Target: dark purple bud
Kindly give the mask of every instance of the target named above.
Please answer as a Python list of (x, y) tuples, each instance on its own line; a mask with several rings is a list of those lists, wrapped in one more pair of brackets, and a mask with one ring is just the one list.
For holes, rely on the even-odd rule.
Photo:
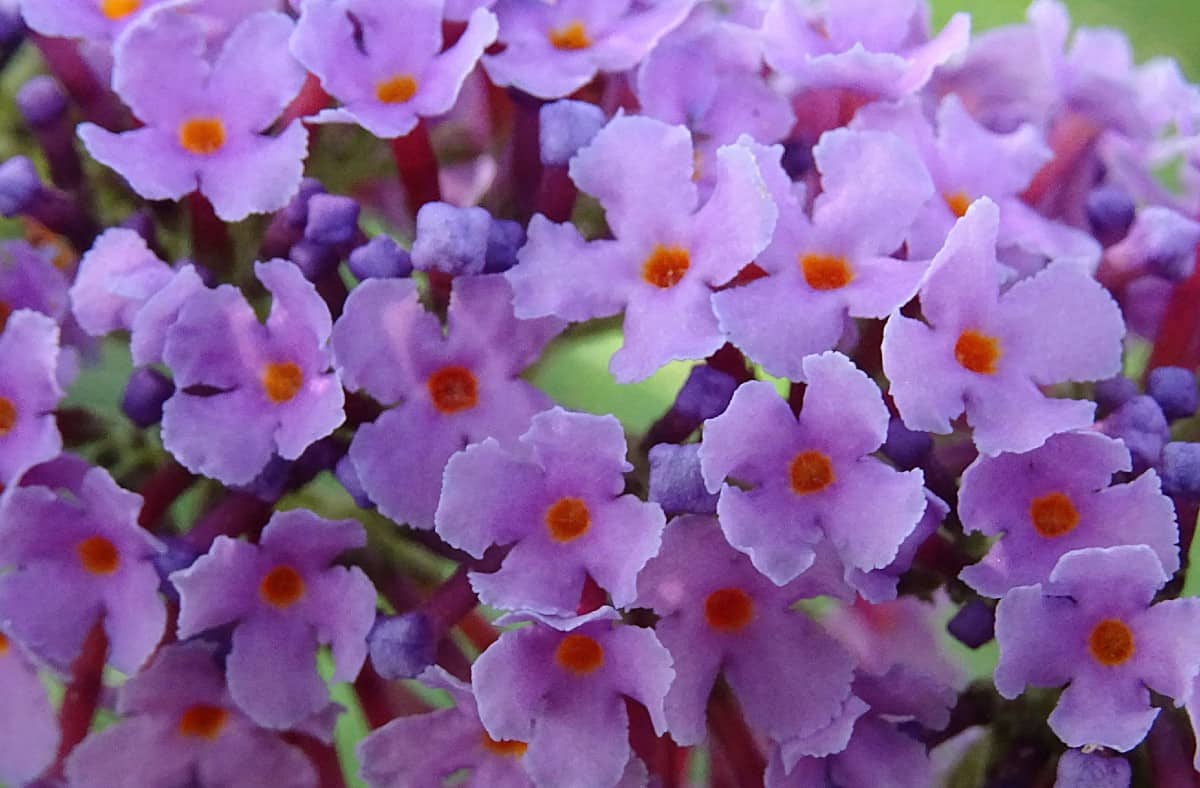
[(811, 171), (814, 165), (814, 160), (812, 154), (812, 147), (806, 143), (800, 142), (790, 142), (784, 144), (784, 150), (781, 160), (781, 165), (792, 180), (800, 180)]
[(397, 616), (380, 616), (367, 637), (372, 666), (383, 679), (392, 680), (414, 678), (435, 661), (437, 643), (432, 623), (423, 612), (410, 612)]
[(1128, 235), (1119, 243), (1106, 252), (1109, 260), (1120, 267), (1131, 270), (1142, 270), (1172, 281), (1183, 281), (1195, 270), (1196, 247), (1200, 240), (1200, 225), (1172, 210), (1159, 206), (1150, 206), (1140, 211)]
[(981, 600), (976, 599), (968, 602), (951, 618), (947, 625), (947, 629), (952, 636), (971, 649), (977, 649), (994, 639), (995, 612), (993, 608)]
[(361, 281), (372, 278), (397, 278), (411, 275), (413, 268), (409, 253), (388, 236), (381, 235), (373, 238), (367, 243), (357, 248), (349, 255), (348, 266), (351, 272)]
[(697, 364), (692, 370), (677, 396), (674, 408), (676, 413), (698, 424), (707, 419), (720, 415), (728, 406), (738, 383), (733, 377), (710, 366)]
[(161, 421), (164, 402), (176, 391), (172, 380), (157, 370), (149, 367), (143, 367), (133, 371), (125, 388), (121, 403), (122, 410), (129, 419), (140, 428), (147, 428)]
[(891, 418), (887, 431), (887, 437), (883, 447), (884, 454), (902, 469), (908, 470), (922, 466), (928, 458), (933, 448), (933, 439), (928, 433), (909, 430), (899, 418)]
[(374, 505), (370, 500), (363, 487), (356, 470), (348, 455), (344, 455), (337, 463), (334, 470), (335, 477), (360, 508), (367, 509), (373, 509)]
[(416, 235), (410, 254), (414, 268), (425, 271), (437, 271), (451, 275), (474, 275), (482, 272), (485, 268), (489, 237), (492, 221), (490, 213), (479, 207), (461, 208), (442, 202), (431, 202), (422, 206), (417, 214)]
[(1171, 495), (1200, 501), (1200, 443), (1186, 442), (1168, 442), (1162, 452), (1162, 462), (1160, 470), (1164, 491)]
[(42, 182), (32, 161), (24, 156), (15, 156), (0, 164), (0, 215), (11, 218), (25, 211), (43, 188)]
[(304, 232), (306, 240), (314, 243), (332, 246), (348, 243), (353, 240), (358, 229), (359, 205), (355, 200), (344, 196), (328, 194), (313, 194), (308, 203), (308, 214)]
[(315, 179), (305, 177), (302, 181), (298, 192), (280, 212), (280, 216), (284, 218), (286, 222), (296, 228), (302, 228), (306, 226), (308, 219), (308, 207), (310, 199), (316, 195), (326, 193), (323, 185)]
[(1200, 408), (1200, 393), (1195, 375), (1189, 370), (1181, 367), (1160, 367), (1151, 371), (1147, 379), (1147, 393), (1158, 403), (1168, 421), (1193, 417)]
[(1123, 757), (1095, 752), (1086, 753), (1081, 750), (1067, 750), (1059, 758), (1055, 788), (1129, 788), (1131, 780), (1131, 766)]
[(153, 565), (160, 578), (160, 589), (170, 602), (179, 603), (179, 595), (177, 590), (168, 578), (171, 573), (188, 568), (199, 556), (199, 552), (184, 539), (171, 537), (161, 539), (166, 547), (165, 552), (155, 554), (152, 558)]
[(562, 100), (542, 105), (539, 115), (539, 149), (541, 162), (548, 166), (566, 166), (571, 158), (581, 149), (589, 144), (605, 123), (605, 113), (597, 106), (590, 103), (571, 100)]
[(489, 229), (486, 257), (484, 273), (500, 273), (508, 270), (516, 264), (518, 251), (525, 244), (525, 232), (521, 225), (517, 222), (509, 220), (494, 220)]
[(700, 471), (699, 444), (678, 445), (667, 443), (660, 443), (649, 450), (650, 471), (648, 500), (658, 503), (669, 514), (685, 513), (704, 514), (715, 514), (718, 496), (707, 491)]
[(38, 128), (50, 125), (62, 118), (68, 107), (67, 96), (58, 83), (53, 77), (43, 75), (36, 76), (24, 83), (17, 93), (15, 99), (16, 106), (24, 119), (31, 127)]
[(1170, 429), (1162, 410), (1152, 397), (1141, 395), (1131, 399), (1121, 406), (1100, 424), (1103, 434), (1123, 440), (1132, 455), (1134, 473), (1140, 473), (1151, 467), (1158, 465), (1164, 445), (1170, 440)]
[(302, 240), (291, 247), (289, 257), (300, 269), (306, 278), (313, 282), (336, 266), (338, 261), (338, 256), (332, 247), (306, 240)]
[(1106, 416), (1139, 394), (1138, 388), (1135, 382), (1123, 376), (1119, 376), (1097, 382), (1094, 388), (1094, 397), (1098, 406), (1098, 414), (1102, 417)]
[(1126, 191), (1113, 185), (1106, 185), (1092, 189), (1086, 198), (1085, 207), (1089, 225), (1094, 236), (1105, 247), (1112, 246), (1125, 238), (1135, 218), (1135, 205)]

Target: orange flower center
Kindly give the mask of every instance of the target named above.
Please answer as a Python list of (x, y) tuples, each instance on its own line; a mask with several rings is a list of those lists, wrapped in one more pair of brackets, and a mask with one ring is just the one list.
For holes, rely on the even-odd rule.
[(834, 482), (835, 477), (829, 456), (817, 451), (805, 451), (796, 455), (789, 467), (790, 484), (793, 491), (798, 494), (803, 495), (817, 492), (824, 489)]
[(117, 549), (110, 540), (98, 535), (93, 535), (80, 542), (76, 547), (78, 557), (84, 569), (90, 574), (103, 576), (112, 574), (119, 568), (120, 558)]
[(10, 644), (8, 638), (2, 633), (0, 633), (0, 657), (5, 656), (10, 650)]
[(124, 18), (137, 11), (141, 6), (141, 0), (101, 0), (100, 9), (103, 15), (109, 19), (115, 21)]
[(303, 374), (298, 365), (292, 362), (273, 362), (266, 365), (262, 377), (262, 385), (267, 396), (274, 404), (283, 404), (294, 398), (303, 384)]
[(377, 99), (381, 102), (387, 104), (400, 104), (408, 101), (417, 93), (418, 83), (413, 76), (405, 74), (395, 76), (377, 83), (375, 91)]
[(557, 501), (548, 508), (545, 514), (545, 522), (552, 538), (559, 543), (567, 543), (583, 535), (590, 526), (590, 512), (585, 502), (580, 499), (571, 497), (564, 497)]
[(263, 579), (260, 584), (259, 591), (261, 598), (269, 604), (280, 609), (285, 609), (296, 603), (305, 593), (305, 582), (297, 570), (288, 565), (280, 565), (273, 568)]
[(1133, 656), (1135, 648), (1133, 635), (1128, 626), (1118, 619), (1106, 619), (1096, 625), (1089, 636), (1088, 647), (1093, 658), (1102, 665), (1113, 667), (1123, 664)]
[(17, 418), (17, 411), (12, 401), (4, 397), (0, 397), (0, 437), (2, 437), (12, 430), (15, 425)]
[(690, 267), (690, 256), (687, 250), (681, 247), (656, 245), (643, 264), (642, 273), (644, 281), (661, 289), (668, 289), (677, 284), (684, 276)]
[(561, 50), (581, 50), (590, 47), (592, 42), (581, 21), (576, 20), (562, 27), (550, 30), (547, 35), (549, 41), (554, 48)]
[(601, 667), (604, 660), (604, 653), (602, 648), (596, 640), (588, 636), (580, 634), (568, 634), (560, 642), (555, 653), (555, 661), (562, 668), (578, 676), (588, 675)]
[(196, 704), (185, 710), (178, 723), (178, 732), (183, 736), (187, 737), (214, 740), (219, 736), (227, 722), (229, 714), (225, 709), (215, 706), (204, 704)]
[(961, 218), (965, 215), (971, 203), (970, 199), (966, 193), (960, 191), (952, 194), (943, 195), (944, 202), (950, 210), (956, 217)]
[(801, 257), (800, 264), (806, 282), (812, 289), (820, 291), (836, 290), (846, 286), (853, 280), (854, 276), (853, 272), (846, 260), (840, 256), (817, 254), (808, 254)]
[(484, 749), (493, 754), (500, 757), (519, 758), (524, 755), (528, 747), (527, 743), (515, 740), (493, 740), (486, 732), (482, 734), (482, 745)]
[(1037, 532), (1043, 537), (1054, 538), (1067, 534), (1076, 528), (1080, 520), (1080, 516), (1071, 499), (1065, 493), (1053, 492), (1034, 499), (1030, 505), (1030, 517)]
[(735, 632), (742, 629), (754, 618), (754, 605), (749, 595), (739, 588), (726, 588), (712, 592), (706, 597), (704, 606), (705, 618), (710, 627), (721, 632)]
[(962, 367), (975, 373), (991, 375), (997, 372), (997, 363), (1001, 355), (999, 343), (996, 338), (975, 330), (967, 330), (961, 333), (955, 345), (954, 352), (955, 358)]
[(429, 377), (427, 384), (434, 407), (443, 414), (450, 414), (470, 409), (476, 406), (478, 401), (478, 391), (476, 377), (467, 369), (460, 366), (450, 366), (438, 370)]
[(181, 146), (189, 152), (199, 155), (210, 155), (221, 149), (225, 143), (225, 128), (220, 118), (193, 118), (184, 122), (179, 129), (179, 141)]

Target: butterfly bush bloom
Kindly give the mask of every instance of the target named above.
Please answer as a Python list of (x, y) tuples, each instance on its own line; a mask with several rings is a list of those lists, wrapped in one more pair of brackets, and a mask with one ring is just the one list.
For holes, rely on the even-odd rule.
[[(320, 644), (328, 644), (332, 650), (335, 681), (351, 681), (358, 673), (367, 655), (366, 636), (375, 620), (376, 591), (359, 567), (332, 566), (341, 553), (365, 545), (365, 533), (356, 521), (327, 521), (303, 509), (274, 514), (257, 545), (220, 536), (209, 551), (189, 567), (169, 576), (180, 595), (179, 637), (185, 638), (232, 623), (232, 646), (226, 665), (230, 693), (236, 705), (258, 724), (272, 728), (291, 728), (328, 705), (328, 688), (317, 672), (316, 653)], [(262, 681), (264, 675), (277, 676), (276, 681)]]
[(469, 769), (472, 783), (500, 788), (529, 788), (534, 784), (521, 765), (528, 746), (526, 742), (491, 739), (480, 720), (471, 686), (453, 677), (443, 669), (435, 666), (427, 669), (419, 678), (424, 685), (449, 692), (455, 707), (395, 719), (371, 734), (358, 746), (363, 778), (371, 788), (440, 788), (451, 775), (463, 769)]
[(262, 135), (299, 90), (305, 73), (286, 50), (293, 23), (282, 13), (267, 12), (250, 16), (233, 31), (214, 60), (207, 58), (203, 24), (187, 12), (166, 7), (128, 31), (116, 48), (113, 87), (146, 126), (116, 135), (93, 124), (80, 125), (79, 134), (91, 156), (120, 173), (140, 195), (148, 199), (178, 199), (198, 189), (222, 219), (236, 221), (252, 213), (278, 210), (299, 190), (308, 136), (302, 124), (294, 120), (277, 137)]
[(443, 492), (435, 518), (438, 534), (450, 544), (480, 558), (490, 544), (512, 545), (499, 569), (491, 574), (472, 572), (469, 579), (483, 603), (494, 607), (568, 616), (575, 614), (588, 576), (611, 594), (614, 606), (627, 607), (635, 597), (637, 572), (657, 553), (665, 521), (661, 508), (624, 494), (624, 474), (633, 468), (626, 460), (626, 446), (621, 424), (613, 417), (572, 413), (556, 408), (536, 415), (514, 451), (507, 451), (494, 439), (484, 440), (453, 456), (445, 466)]
[(982, 197), (959, 220), (933, 263), (919, 293), (924, 322), (894, 312), (886, 325), (882, 346), (884, 370), (891, 383), (890, 393), (907, 428), (944, 434), (951, 431), (950, 421), (965, 411), (977, 449), (986, 454), (1030, 451), (1055, 433), (1090, 426), (1095, 408), (1092, 402), (1046, 397), (1038, 387), (1062, 382), (1106, 379), (1119, 372), (1124, 324), (1114, 299), (1076, 262), (1060, 261), (1000, 293), (1001, 272), (995, 256), (999, 216), (995, 203)]
[(1049, 719), (1050, 728), (1069, 746), (1097, 745), (1128, 752), (1146, 736), (1159, 711), (1150, 707), (1150, 689), (1182, 705), (1191, 695), (1192, 681), (1200, 670), (1200, 600), (1176, 599), (1150, 605), (1167, 578), (1153, 550), (1143, 544), (1105, 548), (1088, 548), (1068, 553), (1059, 560), (1046, 583), (1012, 589), (997, 607), (996, 634), (1001, 656), (995, 672), (995, 688), (1006, 698), (1016, 698), (1026, 686), (1054, 687), (1069, 683)]
[(24, 651), (23, 647), (0, 626), (0, 694), (5, 700), (0, 713), (0, 780), (8, 784), (20, 785), (32, 780), (50, 766), (58, 750), (60, 735), (58, 724), (45, 687), (42, 683), (35, 664)]
[(768, 382), (752, 381), (740, 386), (724, 414), (705, 422), (700, 459), (708, 491), (720, 491), (718, 515), (729, 543), (750, 557), (755, 566), (780, 586), (794, 579), (814, 564), (817, 544), (828, 539), (847, 571), (883, 569), (895, 559), (901, 544), (917, 525), (927, 507), (921, 470), (900, 472), (871, 456), (885, 441), (888, 415), (877, 386), (846, 357), (832, 352), (805, 359), (806, 390), (802, 410), (797, 418)]
[(342, 102), (342, 107), (320, 111), (311, 121), (358, 123), (378, 137), (389, 138), (405, 135), (415, 127), (420, 117), (443, 115), (455, 105), (462, 84), (486, 48), (495, 41), (498, 28), (495, 16), (481, 7), (471, 14), (465, 32), (452, 46), (442, 52), (443, 0), (411, 0), (399, 5), (389, 0), (306, 0), (291, 40), (292, 52), (303, 65), (319, 77), (323, 88)]
[(612, 358), (610, 369), (620, 383), (643, 379), (671, 360), (702, 358), (718, 349), (725, 341), (710, 303), (713, 288), (730, 280), (768, 244), (777, 214), (748, 143), (721, 147), (717, 154), (719, 171), (710, 197), (701, 205), (693, 178), (694, 154), (688, 130), (645, 117), (623, 116), (614, 119), (570, 162), (570, 176), (580, 190), (595, 197), (603, 207), (614, 238), (586, 242), (572, 224), (554, 224), (539, 214), (530, 223), (527, 242), (518, 255), (519, 264), (505, 274), (513, 286), (515, 314), (527, 318), (551, 315), (574, 321), (611, 316), (624, 309), (624, 345)]
[(658, 736), (667, 729), (662, 704), (674, 676), (671, 657), (651, 629), (615, 624), (616, 611), (605, 606), (588, 614), (567, 619), (535, 617), (532, 625), (507, 631), (473, 663), (471, 677), (480, 718), (493, 741), (523, 742), (528, 746), (522, 758), (524, 768), (538, 787), (560, 785), (565, 781), (580, 788), (606, 788), (618, 784), (632, 755), (627, 734), (628, 720), (625, 697), (645, 706)]
[(101, 234), (80, 261), (79, 269), (70, 291), (72, 313), (84, 331), (93, 336), (99, 336), (118, 330), (132, 330), (138, 313), (150, 298), (164, 288), (172, 280), (172, 271), (148, 246), (144, 238), (132, 229), (112, 228)]
[(666, 697), (665, 714), (672, 737), (681, 744), (698, 744), (705, 739), (707, 702), (719, 675), (723, 674), (752, 728), (776, 740), (812, 734), (827, 727), (852, 699), (850, 685), (854, 666), (849, 654), (804, 613), (791, 608), (796, 601), (830, 591), (828, 585), (805, 577), (780, 588), (754, 569), (746, 558), (729, 547), (712, 517), (687, 516), (674, 519), (665, 531), (662, 554), (651, 560), (638, 578), (638, 606), (649, 607), (661, 617), (654, 630), (674, 659), (676, 676)]
[(274, 298), (266, 325), (261, 324), (239, 290), (227, 285), (195, 293), (180, 307), (177, 320), (167, 330), (163, 359), (174, 375), (176, 392), (163, 406), (163, 445), (187, 468), (230, 484), (245, 484), (254, 479), (274, 454), (294, 460), (313, 442), (327, 435), (342, 423), (344, 395), (336, 375), (330, 371), (331, 359), (327, 345), (332, 327), (328, 307), (295, 265), (282, 259), (255, 264), (255, 274)]
[(0, 336), (0, 491), (15, 481), (23, 471), (36, 464), (53, 458), (61, 450), (62, 440), (53, 412), (63, 395), (56, 373), (59, 359), (59, 328), (51, 318), (23, 308), (10, 315)]
[(772, 374), (803, 381), (805, 356), (833, 349), (845, 332), (849, 317), (882, 318), (912, 299), (928, 266), (928, 260), (898, 260), (894, 255), (925, 203), (934, 195), (929, 175), (911, 147), (892, 134), (839, 130), (825, 133), (812, 153), (823, 189), (814, 202), (810, 220), (805, 209), (806, 197), (803, 188), (794, 186), (778, 164), (778, 149), (758, 149), (760, 166), (781, 214), (770, 244), (753, 261), (768, 276), (716, 293), (711, 299), (721, 327), (731, 341)]
[(501, 52), (484, 56), (482, 63), (493, 83), (500, 86), (511, 86), (543, 99), (562, 98), (584, 86), (600, 72), (621, 72), (635, 67), (664, 35), (681, 23), (695, 4), (697, 0), (655, 0), (646, 4), (623, 0), (601, 3), (590, 0), (563, 0), (554, 4), (532, 3), (521, 0), (500, 0), (493, 6), (500, 25), (499, 40), (505, 46)]
[(1174, 506), (1162, 492), (1158, 476), (1152, 469), (1128, 483), (1111, 485), (1112, 474), (1131, 471), (1130, 453), (1123, 443), (1093, 431), (1054, 435), (1042, 446), (1025, 454), (981, 455), (963, 474), (958, 511), (965, 531), (1002, 537), (994, 543), (983, 561), (962, 571), (961, 578), (983, 595), (999, 598), (1013, 588), (1046, 581), (1059, 558), (1074, 549), (1144, 544), (1154, 551), (1168, 577), (1179, 568), (1178, 534)]
[(385, 516), (416, 528), (432, 529), (446, 460), (469, 444), (492, 436), (506, 445), (525, 432), (533, 415), (551, 406), (550, 399), (517, 376), (540, 356), (547, 342), (561, 330), (562, 324), (554, 319), (522, 321), (512, 316), (511, 289), (499, 275), (456, 278), (452, 288), (445, 335), (438, 319), (421, 305), (416, 286), (411, 280), (369, 280), (352, 291), (332, 336), (339, 372), (347, 389), (364, 391), (391, 408), (372, 423), (360, 426), (350, 447), (350, 457), (364, 490)]
[(104, 469), (93, 468), (68, 487), (24, 486), (11, 490), (0, 511), (0, 566), (10, 570), (0, 578), (0, 619), (6, 631), (42, 659), (62, 670), (69, 669), (93, 626), (101, 623), (109, 643), (108, 664), (127, 674), (135, 673), (160, 642), (166, 625), (166, 611), (158, 592), (160, 580), (152, 561), (165, 547), (137, 523), (143, 497), (120, 488)]
[(23, 241), (8, 241), (0, 245), (0, 332), (3, 331), (9, 317), (18, 309), (29, 309), (46, 315), (61, 323), (66, 314), (66, 294), (69, 283), (67, 277), (44, 252)]
[[(300, 749), (282, 740), (276, 733), (259, 727), (233, 703), (216, 658), (199, 642), (167, 646), (146, 669), (132, 678), (119, 689), (117, 711), (123, 718), (103, 731), (90, 736), (72, 752), (66, 766), (68, 786), (83, 788), (132, 788), (149, 785), (184, 785), (195, 779), (199, 784), (247, 788), (269, 784), (287, 788), (314, 788), (319, 784), (312, 764)], [(316, 722), (311, 732), (328, 740), (332, 732), (329, 723)]]

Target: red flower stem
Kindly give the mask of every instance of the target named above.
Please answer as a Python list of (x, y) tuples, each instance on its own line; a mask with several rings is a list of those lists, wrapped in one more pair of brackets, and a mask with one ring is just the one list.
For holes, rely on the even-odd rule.
[(167, 510), (194, 482), (195, 478), (186, 468), (173, 461), (169, 461), (151, 476), (142, 486), (143, 505), (138, 518), (139, 525), (152, 532), (157, 530), (160, 520)]
[(530, 96), (513, 92), (515, 114), (511, 147), (511, 197), (518, 220), (525, 224), (533, 214), (543, 171), (540, 156), (539, 138), (541, 101)]
[(231, 494), (212, 509), (201, 516), (193, 527), (183, 538), (195, 549), (201, 552), (206, 552), (217, 537), (222, 535), (235, 538), (242, 535), (254, 534), (266, 524), (274, 509), (275, 501), (265, 501), (251, 494), (238, 492)]
[(378, 675), (368, 660), (353, 685), (365, 717), (373, 730), (398, 717), (421, 713), (429, 710), (428, 706), (416, 696), (406, 691), (402, 684), (388, 682)]
[(739, 384), (754, 379), (754, 375), (742, 353), (731, 344), (727, 343), (706, 359), (706, 363), (711, 367), (727, 374), (734, 378)]
[(432, 145), (427, 124), (423, 119), (409, 134), (391, 140), (390, 145), (400, 178), (404, 186), (410, 211), (415, 216), (421, 206), (441, 199), (438, 164)]
[(748, 727), (736, 702), (727, 686), (720, 684), (714, 690), (708, 705), (708, 724), (714, 746), (722, 749), (734, 773), (738, 788), (762, 788), (766, 761), (753, 734)]
[(292, 101), (285, 109), (279, 120), (280, 127), (285, 127), (295, 120), (313, 115), (326, 107), (330, 102), (331, 97), (322, 87), (318, 78), (314, 74), (308, 73), (300, 91)]
[(103, 83), (79, 53), (77, 42), (68, 39), (48, 37), (36, 34), (31, 37), (49, 68), (81, 110), (85, 118), (111, 131), (118, 131), (126, 127), (125, 114), (115, 96)]
[(1168, 709), (1158, 716), (1147, 738), (1150, 765), (1153, 775), (1152, 784), (1160, 788), (1193, 788), (1200, 783), (1200, 776), (1193, 770), (1191, 762), (1191, 737), (1184, 733), (1178, 717), (1172, 710)]
[(578, 191), (570, 178), (566, 166), (547, 166), (542, 169), (535, 202), (535, 211), (544, 215), (552, 221), (561, 223), (569, 221), (574, 210)]
[(318, 785), (322, 788), (347, 788), (341, 762), (335, 748), (331, 744), (327, 744), (311, 736), (290, 731), (281, 738), (301, 749), (309, 759), (317, 773), (318, 779)]
[(1055, 187), (1067, 181), (1093, 147), (1099, 132), (1091, 122), (1079, 115), (1068, 114), (1055, 124), (1050, 133), (1050, 144), (1054, 156), (1033, 178), (1022, 197), (1030, 206), (1043, 207), (1053, 196)]
[(108, 642), (103, 626), (103, 620), (99, 618), (93, 626), (84, 642), (81, 652), (72, 667), (70, 680), (66, 688), (59, 714), (61, 737), (57, 758), (49, 773), (57, 777), (63, 777), (66, 759), (72, 751), (88, 734), (103, 690), (102, 678), (108, 650)]
[(1175, 286), (1148, 362), (1146, 372), (1162, 366), (1181, 366), (1192, 370), (1200, 366), (1200, 250), (1197, 251), (1197, 269), (1191, 277)]
[(209, 270), (219, 274), (228, 273), (233, 267), (232, 243), (226, 224), (216, 215), (212, 205), (207, 198), (198, 192), (193, 192), (186, 199), (191, 222), (192, 254), (194, 259)]

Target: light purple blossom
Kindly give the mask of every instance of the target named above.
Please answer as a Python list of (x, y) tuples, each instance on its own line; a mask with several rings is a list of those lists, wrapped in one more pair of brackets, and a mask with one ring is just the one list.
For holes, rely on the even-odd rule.
[(610, 369), (620, 383), (643, 379), (671, 360), (704, 358), (723, 345), (724, 338), (710, 304), (712, 289), (730, 280), (768, 244), (777, 213), (747, 142), (723, 147), (717, 152), (718, 172), (710, 198), (701, 206), (694, 176), (693, 146), (687, 129), (640, 116), (620, 116), (609, 123), (570, 163), (570, 176), (580, 190), (600, 200), (614, 239), (585, 242), (573, 224), (555, 224), (539, 215), (530, 222), (527, 243), (518, 256), (519, 264), (505, 274), (513, 285), (515, 312), (520, 317), (556, 316), (574, 321), (611, 316), (624, 309), (624, 346), (613, 356)]
[(1000, 292), (1001, 271), (995, 255), (999, 219), (997, 205), (983, 197), (957, 222), (919, 291), (924, 322), (894, 312), (885, 328), (882, 346), (884, 371), (891, 383), (890, 393), (907, 428), (949, 434), (952, 420), (965, 410), (976, 447), (987, 455), (1032, 450), (1056, 433), (1091, 425), (1095, 406), (1092, 402), (1046, 397), (1038, 387), (1062, 382), (1106, 379), (1120, 371), (1124, 324), (1115, 301), (1079, 264), (1069, 261), (1055, 262), (1039, 273)]
[(286, 50), (293, 23), (282, 13), (266, 12), (250, 16), (235, 29), (213, 61), (207, 55), (203, 22), (182, 10), (165, 7), (124, 34), (116, 50), (113, 87), (146, 126), (116, 135), (91, 123), (80, 125), (79, 134), (91, 156), (120, 173), (143, 198), (177, 200), (198, 189), (211, 202), (219, 218), (235, 222), (251, 213), (273, 211), (283, 207), (299, 189), (308, 135), (300, 121), (293, 121), (277, 137), (262, 135), (302, 87), (304, 71)]
[(332, 371), (328, 344), (332, 321), (325, 303), (295, 265), (282, 259), (255, 264), (255, 274), (274, 298), (266, 324), (262, 325), (240, 291), (229, 285), (197, 291), (178, 308), (178, 317), (168, 330), (162, 358), (173, 374), (177, 392), (164, 404), (162, 444), (187, 468), (230, 484), (250, 483), (276, 452), (285, 459), (295, 459), (312, 443), (329, 434), (344, 421), (342, 387)]
[(570, 616), (576, 612), (588, 576), (610, 593), (614, 606), (627, 607), (637, 595), (636, 578), (645, 563), (657, 553), (665, 520), (660, 507), (624, 493), (624, 474), (634, 467), (627, 462), (624, 430), (614, 417), (572, 413), (557, 408), (536, 415), (514, 451), (507, 451), (494, 439), (484, 440), (453, 456), (445, 466), (443, 492), (435, 518), (438, 534), (450, 544), (480, 558), (491, 544), (512, 545), (498, 571), (487, 574), (472, 572), (469, 579), (483, 603), (497, 608)]
[(0, 485), (7, 486), (16, 481), (24, 470), (54, 457), (61, 451), (62, 441), (53, 411), (64, 395), (56, 375), (59, 361), (59, 329), (54, 320), (38, 312), (24, 309), (12, 313), (0, 335)]
[(9, 317), (14, 312), (20, 309), (30, 309), (48, 316), (59, 322), (66, 316), (68, 279), (64, 272), (57, 267), (46, 252), (21, 241), (7, 241), (0, 245), (0, 331), (3, 331)]
[(41, 774), (53, 761), (58, 749), (60, 736), (58, 721), (35, 665), (18, 642), (9, 636), (4, 627), (0, 627), (0, 696), (5, 699), (0, 711), (0, 782), (21, 786)]
[(483, 8), (473, 11), (464, 34), (449, 48), (442, 52), (443, 0), (408, 0), (399, 6), (391, 0), (306, 0), (290, 44), (296, 58), (321, 79), (322, 87), (341, 102), (341, 107), (320, 112), (310, 122), (358, 123), (377, 137), (390, 138), (405, 135), (415, 127), (420, 117), (444, 115), (455, 105), (462, 84), (486, 48), (495, 41), (498, 28), (495, 16)]
[(259, 724), (271, 728), (290, 728), (324, 708), (329, 703), (328, 688), (317, 672), (316, 653), (320, 644), (328, 644), (332, 651), (335, 681), (353, 680), (367, 656), (366, 636), (375, 620), (376, 591), (361, 569), (331, 565), (341, 553), (365, 545), (365, 532), (356, 521), (327, 521), (303, 509), (274, 514), (257, 545), (219, 536), (209, 551), (188, 568), (169, 575), (180, 595), (179, 638), (184, 638), (233, 623), (232, 647), (227, 660), (229, 690), (238, 707)]
[(149, 249), (143, 237), (131, 229), (113, 228), (102, 233), (81, 259), (78, 272), (70, 291), (72, 311), (81, 328), (94, 337), (115, 331), (131, 329), (139, 311), (150, 298), (165, 287), (172, 277), (172, 270)]
[(1049, 718), (1050, 728), (1069, 746), (1099, 745), (1125, 752), (1136, 746), (1147, 734), (1159, 710), (1150, 707), (1150, 689), (1182, 705), (1191, 697), (1193, 681), (1200, 669), (1200, 599), (1175, 599), (1151, 605), (1152, 599), (1167, 579), (1153, 550), (1143, 545), (1080, 549), (1061, 557), (1046, 583), (1012, 589), (997, 607), (996, 634), (1001, 656), (994, 675), (997, 691), (1006, 698), (1017, 698), (1026, 686), (1053, 687), (1069, 684)]
[(780, 586), (801, 575), (814, 563), (817, 545), (828, 539), (847, 572), (883, 569), (895, 560), (900, 546), (916, 527), (927, 507), (921, 470), (900, 472), (871, 456), (884, 442), (889, 417), (878, 387), (847, 358), (832, 352), (806, 358), (804, 368), (808, 386), (798, 418), (768, 382), (752, 381), (741, 385), (723, 415), (705, 422), (700, 458), (708, 491), (720, 491), (718, 514), (729, 543), (749, 556), (756, 567)]

